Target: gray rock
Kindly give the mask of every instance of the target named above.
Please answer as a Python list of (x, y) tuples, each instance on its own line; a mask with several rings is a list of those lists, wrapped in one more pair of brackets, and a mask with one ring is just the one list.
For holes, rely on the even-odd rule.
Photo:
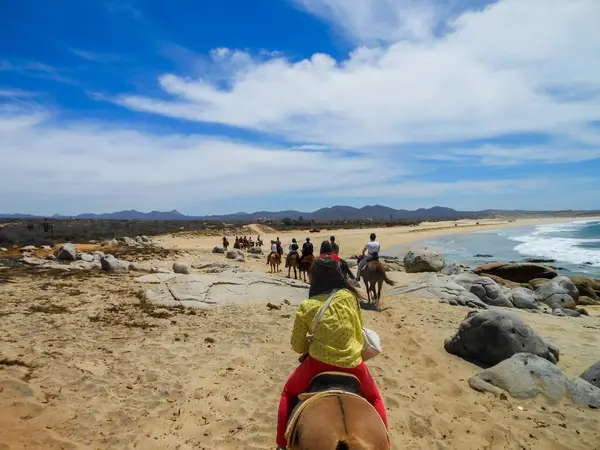
[(41, 249), (46, 250), (52, 250), (52, 247), (48, 245), (43, 245), (42, 244)]
[(273, 277), (265, 273), (247, 271), (235, 273), (230, 271), (213, 275), (213, 274), (184, 275), (180, 274), (156, 274), (139, 277), (135, 281), (149, 283), (160, 283), (146, 292), (145, 296), (147, 300), (154, 304), (162, 306), (174, 306), (181, 305), (194, 308), (205, 308), (231, 304), (240, 304), (252, 301), (271, 302), (280, 302), (287, 299), (292, 305), (297, 305), (307, 297), (307, 285), (302, 281), (284, 278)]
[(114, 256), (109, 254), (104, 257), (100, 260), (102, 270), (109, 272), (128, 272), (130, 269), (130, 264), (129, 262), (116, 259)]
[(440, 273), (444, 275), (457, 275), (467, 273), (473, 273), (471, 268), (465, 265), (457, 263), (450, 263), (452, 264), (446, 266), (442, 269)]
[(460, 325), (459, 329), (455, 335), (445, 341), (444, 348), (450, 353), (464, 358), (471, 359), (493, 366), (517, 353), (525, 352), (535, 354), (552, 362), (557, 363), (555, 355), (550, 350), (547, 343), (516, 315), (505, 310), (487, 310), (489, 311), (470, 312)]
[(497, 396), (501, 394), (502, 390), (506, 391), (513, 397), (519, 399), (528, 399), (533, 398), (541, 394), (551, 400), (556, 401), (566, 396), (576, 403), (600, 409), (600, 389), (582, 378), (576, 378), (564, 374), (559, 367), (547, 360), (536, 355), (527, 353), (518, 353), (494, 366), (481, 372), (470, 379), (468, 384), (474, 389), (481, 392), (490, 392)]
[(581, 378), (595, 386), (595, 387), (600, 388), (600, 360), (594, 364), (585, 371), (584, 371), (580, 377)]
[(142, 245), (145, 244), (145, 243), (142, 238), (141, 236), (136, 236), (134, 239), (134, 241), (138, 244)]
[(564, 309), (575, 309), (576, 305), (576, 301), (579, 297), (579, 293), (572, 281), (568, 278), (563, 276), (559, 276), (546, 283), (539, 286), (535, 292), (535, 297), (538, 302), (544, 303), (553, 308), (555, 305)]
[(589, 315), (586, 310), (582, 308), (575, 310), (566, 309), (558, 307), (559, 306), (554, 305), (552, 309), (552, 315), (560, 317), (579, 317), (582, 315)]
[(515, 308), (524, 309), (538, 310), (539, 308), (537, 303), (535, 299), (534, 292), (529, 289), (525, 288), (516, 288), (510, 290), (508, 295), (510, 300)]
[(77, 256), (76, 246), (70, 243), (66, 243), (61, 246), (56, 252), (56, 256), (58, 260), (75, 261)]
[(463, 273), (458, 275), (453, 276), (452, 279), (466, 289), (475, 295), (487, 305), (509, 307), (513, 307), (513, 306), (506, 289), (503, 288), (490, 278), (476, 275), (471, 273)]
[(124, 243), (125, 245), (130, 246), (134, 246), (137, 244), (135, 240), (129, 237), (126, 236), (121, 239)]
[(80, 260), (87, 262), (91, 262), (95, 259), (93, 255), (86, 253), (82, 253), (77, 255)]
[(225, 252), (224, 248), (218, 246), (213, 248), (212, 253), (219, 254), (224, 254)]
[(174, 272), (180, 274), (190, 274), (190, 270), (189, 266), (185, 263), (181, 262), (174, 262), (172, 267)]
[(440, 302), (449, 304), (454, 306), (459, 305), (474, 308), (487, 309), (487, 305), (476, 296), (454, 281), (450, 278), (439, 274), (429, 274), (427, 278), (420, 282), (398, 285), (390, 291), (390, 295), (398, 295), (409, 294), (422, 298), (439, 300)]
[(600, 305), (600, 301), (594, 299), (586, 296), (580, 296), (577, 302), (578, 305), (589, 306), (595, 306)]
[(20, 249), (21, 252), (28, 251), (33, 251), (37, 249), (37, 247), (32, 245), (27, 245), (29, 246), (25, 246)]
[(7, 252), (8, 250), (7, 248), (1, 247), (0, 248), (0, 252)]
[(149, 244), (153, 241), (147, 236), (143, 235), (141, 236), (140, 236), (142, 240), (142, 242), (147, 243), (145, 244)]
[(261, 247), (252, 247), (248, 249), (248, 252), (252, 254), (256, 254), (261, 255), (263, 254), (263, 251)]
[(121, 243), (116, 239), (111, 239), (113, 240), (109, 240), (102, 242), (101, 246), (117, 246)]
[(156, 267), (152, 267), (150, 270), (150, 273), (153, 274), (171, 274), (171, 272), (169, 269)]
[(192, 268), (205, 271), (209, 273), (219, 273), (233, 268), (237, 266), (228, 263), (225, 261), (215, 261), (196, 265), (192, 265)]
[(557, 273), (555, 269), (540, 264), (530, 263), (492, 263), (477, 267), (473, 270), (476, 274), (483, 275), (494, 275), (507, 280), (520, 283), (527, 283), (531, 280), (537, 278), (542, 278), (551, 279), (556, 277)]
[(444, 268), (445, 262), (443, 254), (435, 250), (428, 247), (419, 247), (409, 251), (404, 258), (404, 266), (407, 273), (432, 272), (439, 272)]
[(229, 249), (226, 254), (226, 258), (241, 261), (239, 260), (243, 261), (245, 260), (245, 256), (243, 252), (241, 250), (237, 249)]
[(105, 255), (105, 253), (101, 251), (95, 251), (92, 253), (94, 260), (100, 261), (102, 257), (106, 256)]
[[(569, 276), (568, 278), (571, 280), (577, 289), (580, 297), (584, 296), (589, 298), (593, 300), (598, 304), (600, 303), (600, 299), (597, 294), (596, 291), (600, 290), (600, 281), (588, 277), (582, 276)], [(575, 301), (579, 304), (582, 304), (577, 300)]]
[(404, 272), (406, 271), (403, 262), (397, 257), (380, 256), (380, 260), (384, 265), (387, 271), (391, 271)]

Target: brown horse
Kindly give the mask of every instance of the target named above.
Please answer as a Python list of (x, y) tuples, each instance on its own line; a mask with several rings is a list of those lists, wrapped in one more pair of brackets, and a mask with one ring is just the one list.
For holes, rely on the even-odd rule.
[(299, 268), (301, 277), (303, 275), (305, 283), (307, 281), (306, 277), (307, 273), (310, 277), (312, 266), (315, 260), (316, 259), (314, 255), (308, 255), (304, 257), (303, 257)]
[(288, 264), (288, 278), (291, 278), (291, 270), (293, 267), (294, 273), (295, 280), (296, 279), (298, 279), (298, 274), (297, 269), (300, 269), (299, 258), (300, 260), (300, 254), (296, 253), (291, 256), (290, 256)]
[(276, 253), (272, 253), (269, 255), (270, 273), (279, 272), (280, 272), (281, 256)]
[[(391, 447), (388, 434), (382, 421), (375, 409), (363, 398), (343, 386), (334, 386), (330, 384), (330, 388), (319, 389), (317, 393), (301, 395), (301, 399), (306, 401), (304, 405), (300, 405), (292, 416), (288, 429), (288, 450), (389, 450)], [(319, 375), (315, 379), (340, 375), (345, 375), (333, 372)]]
[[(367, 292), (368, 300), (369, 304), (374, 303), (376, 311), (379, 311), (379, 303), (381, 295), (382, 286), (384, 282), (392, 287), (396, 284), (387, 277), (386, 270), (383, 264), (377, 260), (373, 261), (370, 261), (365, 264), (360, 275), (364, 281)], [(376, 285), (377, 287), (377, 293), (376, 290)]]

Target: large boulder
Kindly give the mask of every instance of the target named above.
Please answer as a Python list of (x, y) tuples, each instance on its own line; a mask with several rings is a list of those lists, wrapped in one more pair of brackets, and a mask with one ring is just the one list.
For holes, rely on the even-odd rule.
[(586, 296), (580, 296), (577, 302), (576, 301), (577, 305), (588, 306), (596, 306), (600, 305), (600, 301)]
[(404, 266), (407, 273), (432, 272), (439, 272), (444, 268), (445, 262), (443, 254), (435, 250), (428, 247), (419, 247), (409, 251), (404, 258)]
[(75, 245), (70, 243), (67, 243), (60, 246), (57, 250), (55, 255), (58, 260), (71, 261), (75, 261), (77, 258), (77, 253)]
[(558, 353), (551, 347), (516, 315), (505, 310), (489, 310), (485, 311), (470, 312), (460, 325), (459, 329), (455, 335), (450, 338), (446, 339), (444, 346), (447, 352), (468, 359), (475, 360), (488, 365), (495, 365), (517, 353), (524, 352), (535, 354), (554, 363), (558, 362)]
[(548, 279), (546, 278), (536, 278), (530, 281), (526, 284), (534, 291), (542, 285), (548, 283)]
[(215, 254), (223, 254), (225, 253), (225, 249), (222, 247), (217, 246), (213, 248), (212, 253)]
[(473, 270), (476, 273), (480, 275), (494, 275), (507, 280), (519, 283), (527, 283), (531, 280), (537, 278), (543, 278), (550, 279), (554, 278), (558, 275), (555, 269), (540, 264), (530, 263), (492, 263), (480, 266)]
[(100, 261), (102, 270), (109, 272), (128, 272), (130, 269), (130, 262), (120, 260), (109, 254), (104, 257), (102, 257)]
[(584, 371), (580, 377), (600, 389), (600, 360), (594, 364), (585, 371)]
[(243, 252), (239, 249), (229, 249), (226, 254), (226, 258), (231, 259), (233, 259), (237, 261), (243, 261), (245, 260), (245, 256)]
[(553, 402), (565, 397), (570, 398), (573, 402), (595, 408), (600, 408), (600, 389), (584, 379), (569, 376), (564, 374), (559, 367), (547, 360), (536, 355), (523, 352), (516, 354), (494, 366), (481, 372), (469, 379), (469, 385), (474, 389), (481, 392), (490, 392), (498, 396), (502, 395), (502, 390), (506, 391), (513, 397), (520, 399), (526, 399), (533, 398), (541, 394)]
[(596, 291), (600, 291), (600, 281), (588, 277), (582, 276), (571, 276), (567, 278), (569, 278), (573, 283), (577, 289), (580, 296), (584, 296), (592, 299), (598, 301), (600, 300)]
[(250, 247), (248, 250), (249, 253), (254, 254), (262, 255), (263, 253), (263, 251), (261, 247)]
[(429, 274), (426, 278), (418, 282), (411, 282), (398, 285), (390, 291), (390, 295), (397, 295), (410, 294), (417, 297), (428, 299), (433, 299), (455, 306), (459, 305), (473, 308), (486, 309), (487, 305), (476, 296), (454, 281), (450, 278), (439, 274)]
[(568, 309), (575, 309), (576, 305), (576, 301), (579, 297), (579, 292), (571, 280), (564, 276), (559, 276), (546, 283), (539, 286), (535, 292), (536, 300), (541, 303), (544, 303), (552, 308), (555, 306)]
[(172, 268), (174, 272), (174, 273), (183, 274), (190, 274), (190, 270), (189, 265), (183, 262), (174, 262)]
[(125, 245), (129, 246), (133, 246), (137, 245), (136, 241), (133, 239), (129, 237), (126, 236), (121, 238)]
[(529, 289), (520, 287), (518, 288), (514, 288), (509, 291), (508, 297), (515, 308), (524, 309), (538, 310), (539, 308), (535, 298), (534, 292)]
[(506, 290), (499, 285), (493, 280), (491, 278), (468, 274), (463, 274), (453, 277), (455, 281), (467, 289), (481, 300), (488, 305), (507, 307), (513, 307)]

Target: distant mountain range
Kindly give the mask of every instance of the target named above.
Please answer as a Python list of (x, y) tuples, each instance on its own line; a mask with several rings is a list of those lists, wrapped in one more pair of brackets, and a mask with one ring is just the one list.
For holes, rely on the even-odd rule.
[[(600, 211), (532, 211), (516, 210), (512, 211), (504, 210), (460, 211), (450, 208), (437, 206), (430, 208), (422, 208), (415, 210), (396, 209), (380, 205), (370, 205), (360, 208), (356, 208), (348, 206), (335, 206), (324, 208), (311, 212), (303, 212), (294, 210), (276, 211), (260, 211), (252, 213), (242, 212), (223, 215), (195, 216), (187, 216), (175, 210), (165, 212), (155, 211), (145, 213), (134, 210), (129, 210), (100, 214), (87, 213), (76, 216), (53, 215), (52, 219), (70, 219), (137, 220), (195, 220), (218, 221), (242, 221), (246, 222), (271, 219), (272, 220), (281, 220), (285, 218), (296, 220), (301, 217), (305, 220), (313, 219), (317, 221), (346, 220), (362, 220), (366, 219), (381, 220), (402, 220), (453, 219), (499, 215), (511, 215), (515, 216), (536, 214), (561, 215), (569, 214), (573, 215), (600, 214)], [(40, 216), (24, 214), (0, 214), (0, 218), (24, 219), (43, 218), (46, 216)]]

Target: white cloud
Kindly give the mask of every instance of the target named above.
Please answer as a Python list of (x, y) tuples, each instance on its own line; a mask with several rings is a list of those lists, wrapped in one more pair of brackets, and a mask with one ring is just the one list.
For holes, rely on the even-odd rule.
[(298, 6), (315, 15), (333, 23), (348, 37), (362, 43), (391, 42), (403, 39), (422, 39), (431, 37), (436, 25), (440, 21), (441, 7), (434, 2), (415, 0), (291, 0)]
[[(315, 54), (309, 59), (293, 62), (281, 57), (259, 62), (246, 53), (220, 50), (212, 68), (199, 78), (184, 78), (171, 74), (161, 75), (159, 82), (164, 91), (173, 96), (172, 100), (123, 94), (117, 101), (128, 108), (189, 120), (221, 123), (275, 134), (290, 140), (349, 148), (377, 147), (420, 142), (443, 142), (485, 138), (524, 132), (561, 133), (600, 118), (600, 30), (597, 20), (600, 15), (600, 3), (596, 0), (503, 0), (483, 10), (467, 12), (448, 23), (450, 33), (421, 41), (399, 41), (387, 47), (357, 48), (345, 61), (337, 62), (327, 54)], [(227, 75), (227, 89), (212, 80), (210, 73), (215, 70)], [(349, 2), (342, 10), (360, 12), (361, 5), (376, 5), (375, 1), (363, 2)], [(330, 9), (342, 4), (333, 0), (307, 1), (311, 4), (324, 4)], [(563, 94), (577, 91), (599, 94), (565, 98)]]

